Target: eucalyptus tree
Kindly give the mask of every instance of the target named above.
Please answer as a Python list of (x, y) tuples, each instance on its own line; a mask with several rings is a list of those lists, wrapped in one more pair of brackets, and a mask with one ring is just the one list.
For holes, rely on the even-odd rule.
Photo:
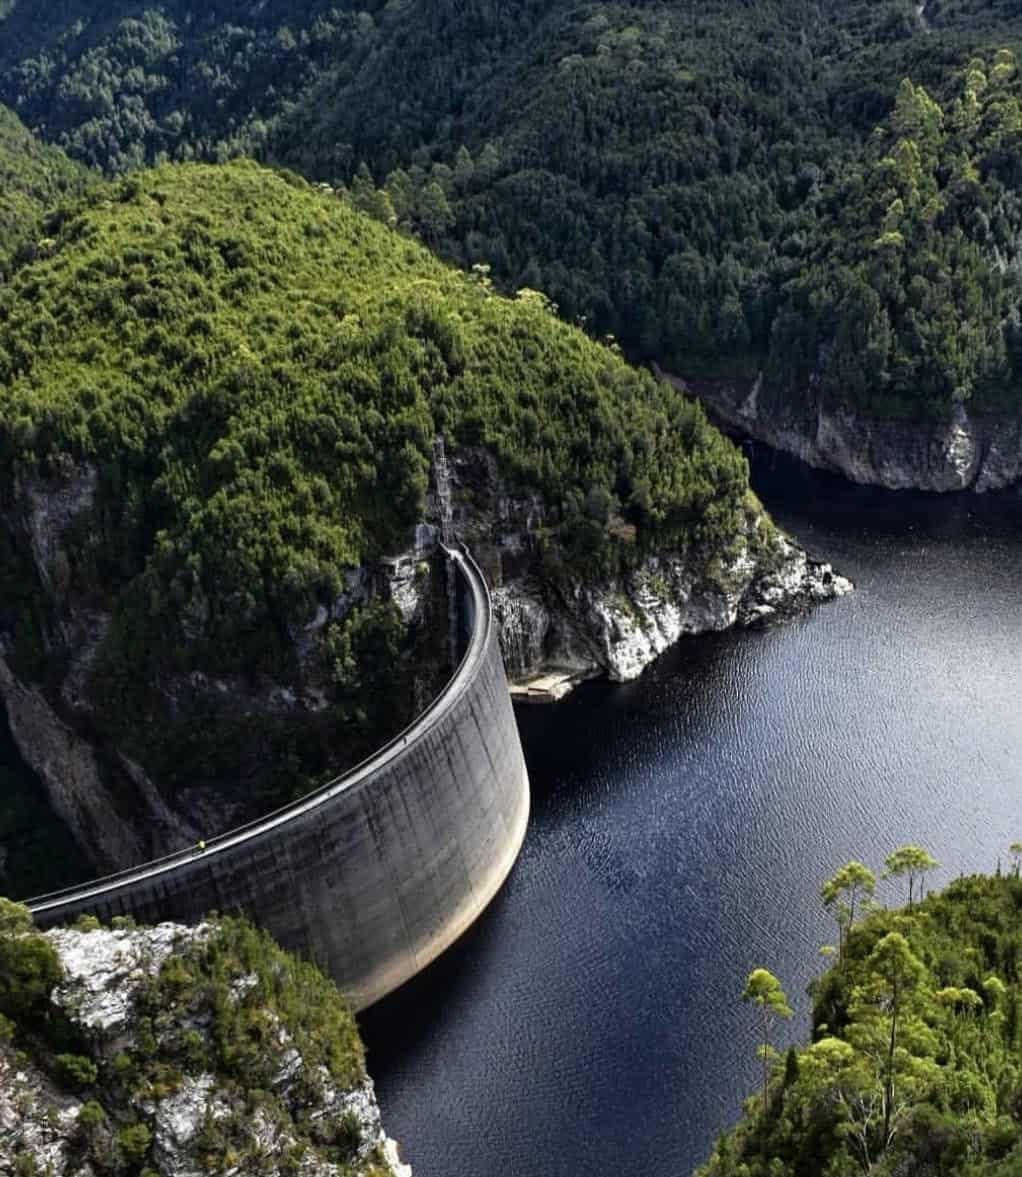
[(770, 1038), (772, 1027), (778, 1018), (791, 1019), (793, 1013), (781, 983), (769, 970), (759, 967), (750, 972), (741, 999), (755, 1005), (760, 1009), (762, 1018), (762, 1041), (758, 1052), (762, 1061), (763, 1071), (763, 1086), (762, 1095), (764, 1116), (767, 1110), (769, 1071), (773, 1050)]
[(889, 1034), (886, 1051), (884, 1082), (884, 1124), (883, 1139), (889, 1142), (891, 1121), (895, 1098), (895, 1055), (898, 1043), (899, 1019), (903, 1013), (906, 1001), (922, 983), (926, 974), (925, 966), (913, 952), (905, 936), (898, 932), (891, 932), (878, 941), (867, 960), (873, 981), (872, 988), (886, 1011), (889, 1022)]
[(1020, 864), (1022, 864), (1022, 841), (1013, 841), (1009, 848), (1013, 860), (1015, 877), (1018, 877), (1020, 869)]
[(875, 893), (876, 878), (873, 872), (861, 862), (852, 859), (821, 886), (821, 896), (824, 905), (834, 913), (839, 932), (839, 952), (843, 952), (848, 933), (854, 924), (857, 903), (862, 899), (870, 897)]
[(912, 909), (914, 885), (917, 879), (920, 885), (919, 894), (922, 899), (923, 883), (926, 873), (940, 865), (922, 846), (906, 845), (895, 850), (885, 858), (885, 871), (882, 878), (894, 878), (907, 875), (909, 884), (908, 907)]

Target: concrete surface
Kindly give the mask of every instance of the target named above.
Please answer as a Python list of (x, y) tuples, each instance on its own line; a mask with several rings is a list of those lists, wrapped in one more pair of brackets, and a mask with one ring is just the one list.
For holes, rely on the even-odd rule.
[(454, 677), (436, 701), (402, 734), (357, 768), (299, 801), (255, 823), (209, 841), (203, 851), (193, 849), (90, 884), (30, 901), (37, 924), (45, 929), (91, 912), (104, 922), (121, 913), (148, 923), (169, 919), (193, 923), (210, 911), (241, 912), (272, 933), (283, 946), (313, 959), (332, 976), (357, 1010), (368, 1006), (417, 973), (467, 929), (494, 896), (513, 865), (524, 838), (529, 812), (528, 780), (485, 581), (471, 558), (453, 550), (449, 556), (456, 567), (460, 616), (468, 647)]

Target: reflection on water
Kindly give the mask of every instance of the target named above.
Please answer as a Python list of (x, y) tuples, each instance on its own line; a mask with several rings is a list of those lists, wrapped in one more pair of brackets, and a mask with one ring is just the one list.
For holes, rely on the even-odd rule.
[(362, 1018), (387, 1125), (418, 1172), (463, 1177), (576, 1177), (581, 1173), (679, 1177), (704, 1158), (716, 1134), (732, 1122), (756, 1080), (755, 1029), (737, 994), (750, 968), (763, 963), (779, 974), (799, 1008), (791, 1036), (808, 1030), (805, 988), (832, 930), (816, 899), (820, 882), (850, 856), (878, 865), (886, 851), (905, 841), (924, 843), (944, 865), (934, 885), (964, 871), (992, 868), (1022, 830), (1020, 771), (1022, 509), (1019, 498), (935, 497), (858, 488), (787, 461), (767, 459), (754, 467), (756, 488), (780, 522), (858, 583), (856, 594), (776, 628), (687, 640), (627, 687), (591, 683), (559, 707), (519, 713), (534, 790), (534, 816), (523, 855), (502, 895), (472, 932), (428, 972)]

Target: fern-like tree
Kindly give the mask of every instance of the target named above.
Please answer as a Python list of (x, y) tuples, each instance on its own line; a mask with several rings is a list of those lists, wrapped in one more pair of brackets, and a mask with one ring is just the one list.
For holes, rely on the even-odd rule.
[(767, 1109), (770, 1062), (774, 1051), (770, 1040), (772, 1027), (778, 1018), (790, 1019), (793, 1013), (781, 983), (769, 970), (761, 967), (755, 969), (749, 974), (741, 999), (760, 1008), (762, 1020), (762, 1040), (759, 1049), (763, 1070), (763, 1086), (762, 1095), (764, 1116)]
[(908, 906), (912, 909), (915, 880), (919, 880), (919, 897), (922, 898), (924, 880), (926, 873), (939, 865), (936, 859), (921, 847), (914, 845), (906, 845), (897, 849), (886, 857), (883, 879), (907, 876), (909, 885)]
[(825, 906), (832, 911), (838, 924), (839, 938), (839, 954), (843, 952), (848, 933), (854, 924), (857, 902), (875, 894), (876, 880), (874, 872), (857, 860), (851, 860), (821, 886), (821, 897)]

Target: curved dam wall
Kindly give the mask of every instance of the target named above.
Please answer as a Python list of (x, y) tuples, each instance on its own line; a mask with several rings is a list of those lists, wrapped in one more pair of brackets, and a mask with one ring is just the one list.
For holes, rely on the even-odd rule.
[(273, 934), (283, 946), (311, 958), (330, 973), (356, 1009), (368, 1006), (417, 973), (467, 929), (496, 893), (515, 861), (525, 834), (529, 808), (528, 780), (485, 582), (471, 558), (451, 551), (458, 589), (458, 614), (468, 648), (446, 689), (410, 727), (360, 766), (295, 803), (245, 827), (211, 840), (204, 851), (192, 849), (80, 887), (30, 900), (37, 924), (45, 928), (90, 912), (104, 921), (123, 914), (149, 923), (167, 919), (193, 923), (210, 911), (243, 913)]

